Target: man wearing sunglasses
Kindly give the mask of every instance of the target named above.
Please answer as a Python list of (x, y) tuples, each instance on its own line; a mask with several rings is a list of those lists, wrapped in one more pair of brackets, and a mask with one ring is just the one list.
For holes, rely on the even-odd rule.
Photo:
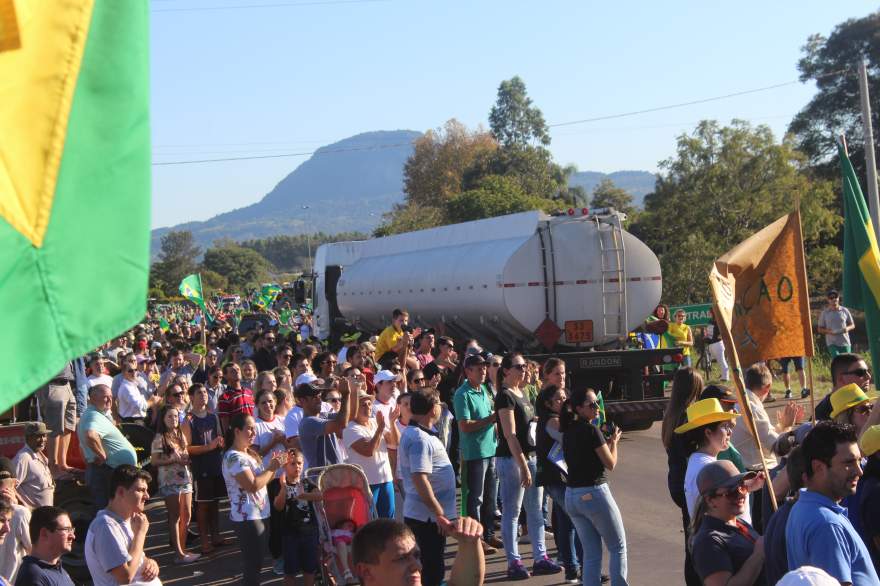
[(830, 367), (833, 387), (830, 393), (816, 405), (816, 420), (831, 420), (832, 407), (830, 398), (833, 393), (848, 384), (855, 383), (867, 394), (870, 390), (870, 385), (872, 381), (872, 374), (865, 361), (861, 356), (851, 353), (839, 354), (833, 358)]
[(832, 358), (839, 354), (851, 352), (851, 344), (849, 333), (855, 328), (852, 316), (848, 309), (841, 306), (838, 291), (830, 290), (827, 295), (827, 307), (821, 312), (818, 322), (818, 332), (825, 335), (826, 345)]

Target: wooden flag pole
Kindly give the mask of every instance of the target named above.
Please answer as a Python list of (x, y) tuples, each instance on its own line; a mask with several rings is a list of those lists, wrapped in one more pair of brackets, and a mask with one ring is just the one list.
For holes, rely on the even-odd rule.
[(712, 290), (714, 299), (713, 308), (716, 318), (716, 322), (721, 328), (722, 337), (724, 338), (725, 350), (728, 354), (728, 360), (731, 365), (742, 417), (753, 440), (757, 449), (765, 479), (765, 484), (769, 489), (769, 494), (772, 508), (774, 512), (778, 509), (775, 493), (772, 486), (772, 481), (756, 427), (751, 407), (747, 397), (738, 355), (734, 344), (730, 326), (727, 322), (727, 313), (722, 313), (718, 305), (718, 299), (713, 282), (709, 285)]
[(808, 377), (810, 388), (810, 404), (812, 417), (812, 421), (815, 423), (816, 419), (815, 412), (815, 390), (813, 378), (812, 357), (807, 357), (807, 361)]

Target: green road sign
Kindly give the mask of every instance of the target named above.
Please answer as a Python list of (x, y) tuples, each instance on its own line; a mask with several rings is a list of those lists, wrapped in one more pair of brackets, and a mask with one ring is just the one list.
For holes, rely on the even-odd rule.
[(676, 312), (680, 309), (685, 311), (686, 315), (685, 323), (692, 326), (707, 325), (711, 322), (711, 318), (710, 311), (712, 307), (711, 303), (702, 304), (675, 306), (670, 306), (670, 317), (674, 316)]

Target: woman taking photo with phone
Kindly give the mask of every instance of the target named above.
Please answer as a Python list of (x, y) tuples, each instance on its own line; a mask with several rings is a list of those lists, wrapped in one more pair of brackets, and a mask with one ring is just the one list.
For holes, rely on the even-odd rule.
[(606, 471), (611, 472), (616, 465), (618, 457), (618, 447), (621, 431), (612, 425), (608, 439), (592, 422), (598, 416), (599, 404), (596, 393), (591, 389), (576, 389), (571, 394), (568, 407), (561, 412), (560, 427), (563, 434), (563, 455), (568, 468), (565, 507), (574, 525), (583, 548), (583, 586), (595, 586), (601, 583), (602, 551), (603, 540), (609, 553), (609, 570), (611, 586), (627, 586), (627, 553), (625, 532), (620, 512), (608, 486)]

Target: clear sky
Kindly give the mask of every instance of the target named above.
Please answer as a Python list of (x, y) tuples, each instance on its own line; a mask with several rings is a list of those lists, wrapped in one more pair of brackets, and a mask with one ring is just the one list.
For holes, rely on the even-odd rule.
[[(875, 11), (876, 3), (859, 0), (832, 2), (812, 0), (768, 2), (632, 1), (628, 2), (483, 0), (151, 0), (153, 164), (160, 162), (307, 152), (364, 131), (402, 129), (425, 131), (455, 117), (470, 127), (485, 125), (500, 82), (515, 75), (522, 77), (533, 100), (550, 125), (719, 96), (796, 80), (801, 47), (811, 33), (829, 34), (837, 23)], [(676, 135), (691, 131), (699, 120), (740, 118), (768, 125), (779, 135), (814, 92), (812, 84), (796, 84), (758, 93), (660, 112), (553, 128), (551, 149), (558, 163), (574, 163), (580, 170), (611, 171), (630, 169), (656, 171), (658, 162), (673, 155)], [(294, 157), (153, 167), (153, 227), (202, 219), (258, 201), (307, 157)]]

